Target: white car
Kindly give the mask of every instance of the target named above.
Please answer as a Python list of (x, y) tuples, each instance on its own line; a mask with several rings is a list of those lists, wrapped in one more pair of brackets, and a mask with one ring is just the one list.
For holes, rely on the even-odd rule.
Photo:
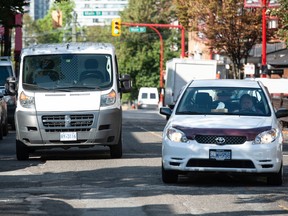
[[(178, 175), (190, 172), (222, 172), (259, 174), (267, 176), (267, 184), (272, 185), (281, 185), (283, 180), (283, 158), (282, 154), (283, 142), (282, 126), (277, 118), (288, 116), (288, 109), (281, 109), (275, 112), (269, 97), (269, 93), (261, 82), (250, 80), (230, 80), (194, 80), (187, 84), (179, 97), (173, 110), (167, 107), (160, 107), (160, 113), (169, 117), (169, 119), (163, 131), (162, 150), (162, 179), (164, 183), (176, 183), (178, 180)], [(246, 99), (250, 99), (253, 103), (248, 104)], [(247, 105), (251, 106), (248, 110), (247, 106)]]

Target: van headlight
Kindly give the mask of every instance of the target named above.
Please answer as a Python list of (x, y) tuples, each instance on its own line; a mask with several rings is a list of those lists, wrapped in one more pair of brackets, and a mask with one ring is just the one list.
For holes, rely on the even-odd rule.
[(275, 129), (272, 129), (268, 131), (265, 131), (257, 135), (254, 141), (254, 144), (268, 144), (274, 142), (276, 138), (277, 138), (279, 134), (279, 130)]
[(188, 139), (184, 133), (180, 130), (176, 129), (172, 127), (168, 129), (167, 130), (166, 134), (168, 138), (169, 139), (174, 142), (187, 142), (188, 140)]
[(113, 90), (107, 94), (103, 95), (101, 95), (101, 106), (108, 106), (113, 105), (116, 101), (116, 92)]
[(19, 97), (20, 105), (24, 107), (25, 108), (30, 108), (34, 107), (35, 101), (34, 102), (34, 97), (32, 96), (28, 96), (22, 91)]

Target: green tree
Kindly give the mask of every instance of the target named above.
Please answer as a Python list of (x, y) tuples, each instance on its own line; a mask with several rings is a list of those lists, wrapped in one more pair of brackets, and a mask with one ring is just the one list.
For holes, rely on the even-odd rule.
[[(129, 33), (129, 26), (122, 25), (122, 33), (121, 37), (115, 39), (119, 60), (119, 66), (122, 73), (130, 74), (133, 82), (133, 88), (130, 99), (137, 99), (138, 89), (143, 86), (154, 87), (159, 87), (160, 73), (160, 42), (158, 34), (153, 30), (147, 27), (146, 29), (146, 33)], [(145, 0), (147, 1), (130, 0), (128, 6), (121, 14), (122, 23), (138, 23), (169, 24), (176, 19), (175, 9), (172, 3), (172, 0)], [(157, 28), (163, 37), (164, 45), (164, 62), (163, 66), (165, 67), (165, 60), (181, 55), (179, 51), (174, 52), (170, 50), (171, 46), (176, 43), (180, 48), (180, 31), (178, 34), (176, 29), (173, 30), (164, 28)]]
[(277, 36), (282, 39), (282, 40), (286, 42), (286, 43), (288, 47), (288, 1), (286, 0), (278, 0), (280, 6), (276, 8), (272, 8), (271, 10), (271, 14), (269, 15), (276, 16), (279, 18), (279, 23), (278, 34)]
[(65, 1), (61, 0), (63, 1), (58, 2), (54, 2), (52, 6), (49, 10), (46, 16), (42, 19), (37, 20), (35, 25), (35, 32), (37, 36), (37, 42), (40, 43), (53, 43), (62, 42), (64, 37), (65, 31), (67, 31), (71, 32), (71, 29), (59, 28), (55, 28), (53, 27), (52, 16), (52, 11), (57, 10), (63, 11), (62, 12), (62, 20), (63, 26), (68, 26), (73, 23), (72, 22), (72, 12), (75, 6), (75, 2), (67, 0)]
[(262, 23), (261, 9), (244, 8), (244, 0), (222, 0), (218, 1), (212, 0), (175, 0), (177, 7), (177, 14), (181, 24), (191, 31), (195, 31), (203, 34), (206, 39), (206, 44), (210, 47), (211, 51), (227, 55), (233, 64), (233, 78), (240, 78), (240, 71), (243, 59), (247, 60), (250, 51), (255, 44), (261, 41)]

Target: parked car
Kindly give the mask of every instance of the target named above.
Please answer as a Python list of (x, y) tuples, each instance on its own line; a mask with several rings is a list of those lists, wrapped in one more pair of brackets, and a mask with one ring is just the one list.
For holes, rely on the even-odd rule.
[(3, 136), (7, 136), (8, 134), (8, 123), (7, 108), (7, 104), (4, 98), (4, 95), (2, 91), (0, 91), (0, 140), (4, 139), (3, 138)]
[(138, 109), (146, 109), (144, 108), (150, 109), (154, 109), (158, 108), (159, 99), (159, 95), (158, 90), (156, 87), (142, 87), (139, 89), (138, 98)]
[[(167, 107), (160, 107), (160, 113), (169, 117), (169, 119), (163, 131), (162, 150), (162, 179), (164, 183), (177, 183), (179, 175), (191, 172), (202, 172), (235, 173), (259, 175), (264, 175), (267, 179), (268, 185), (281, 185), (283, 180), (283, 159), (282, 155), (283, 141), (282, 127), (277, 118), (288, 116), (288, 109), (280, 109), (275, 111), (270, 100), (269, 92), (260, 81), (250, 80), (218, 80), (193, 80), (187, 84), (179, 97), (173, 110)], [(224, 93), (229, 93), (227, 97), (223, 100)]]
[(0, 91), (3, 92), (4, 96), (3, 100), (4, 99), (7, 105), (7, 108), (8, 122), (12, 127), (13, 130), (15, 128), (14, 117), (16, 106), (16, 99), (15, 95), (8, 95), (5, 91), (5, 87), (4, 87), (8, 77), (12, 77), (14, 78), (16, 77), (12, 62), (9, 56), (3, 56), (1, 57), (0, 58)]

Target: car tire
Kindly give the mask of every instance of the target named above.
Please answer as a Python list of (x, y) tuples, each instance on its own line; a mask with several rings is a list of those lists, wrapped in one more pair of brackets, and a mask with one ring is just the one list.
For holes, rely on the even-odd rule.
[(165, 170), (163, 166), (163, 163), (162, 165), (162, 181), (165, 183), (177, 183), (178, 179), (178, 172), (173, 170)]
[(278, 173), (274, 173), (268, 174), (267, 179), (267, 184), (273, 186), (281, 186), (283, 183), (283, 165), (281, 165), (281, 167)]
[(24, 160), (28, 160), (29, 158), (29, 146), (28, 148), (25, 144), (18, 140), (16, 140), (16, 154), (17, 160), (21, 161)]
[(121, 158), (122, 156), (122, 135), (121, 135), (122, 133), (120, 132), (120, 136), (117, 144), (115, 145), (108, 146), (110, 147), (110, 154), (111, 158)]

